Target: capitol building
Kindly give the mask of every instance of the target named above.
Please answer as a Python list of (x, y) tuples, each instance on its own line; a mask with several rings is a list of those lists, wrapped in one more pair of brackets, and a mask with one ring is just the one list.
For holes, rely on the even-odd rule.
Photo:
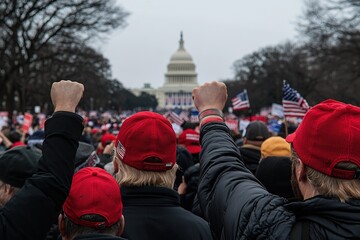
[(183, 36), (181, 32), (178, 50), (171, 56), (170, 61), (167, 66), (167, 71), (165, 74), (165, 82), (163, 86), (157, 89), (151, 88), (150, 83), (144, 84), (144, 88), (138, 89), (132, 89), (131, 91), (137, 96), (144, 92), (155, 96), (158, 102), (158, 108), (161, 109), (175, 109), (173, 108), (189, 109), (194, 107), (192, 100), (192, 89), (198, 86), (196, 68), (191, 55), (185, 50)]

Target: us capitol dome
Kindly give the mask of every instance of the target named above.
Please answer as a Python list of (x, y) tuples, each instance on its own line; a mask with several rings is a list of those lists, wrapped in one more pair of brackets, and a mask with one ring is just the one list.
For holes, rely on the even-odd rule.
[(157, 89), (152, 89), (149, 83), (145, 84), (143, 88), (139, 89), (134, 89), (132, 90), (135, 95), (140, 95), (141, 92), (146, 92), (156, 96), (158, 103), (158, 109), (172, 109), (176, 108), (187, 109), (194, 107), (192, 100), (192, 89), (198, 86), (196, 68), (191, 55), (185, 50), (184, 43), (183, 35), (181, 32), (178, 50), (171, 56), (170, 61), (167, 66), (167, 71), (165, 74), (165, 82), (163, 86)]

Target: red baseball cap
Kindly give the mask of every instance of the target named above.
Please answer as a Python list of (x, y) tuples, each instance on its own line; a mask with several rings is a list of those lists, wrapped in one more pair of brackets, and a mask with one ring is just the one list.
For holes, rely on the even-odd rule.
[(108, 143), (109, 145), (112, 141), (116, 140), (116, 136), (110, 133), (106, 132), (106, 134), (105, 132), (101, 138), (101, 143), (104, 148)]
[(143, 111), (135, 114), (126, 119), (121, 126), (115, 143), (116, 151), (118, 158), (127, 165), (128, 165), (137, 169), (147, 171), (164, 171), (172, 169), (176, 161), (176, 136), (171, 124), (167, 119), (160, 114), (148, 111)]
[(101, 130), (98, 128), (94, 128), (91, 130), (91, 134), (95, 134), (99, 132)]
[(200, 134), (196, 131), (192, 129), (186, 129), (180, 134), (178, 139), (178, 143), (185, 146), (188, 151), (192, 154), (196, 154), (200, 152), (201, 150), (200, 141), (199, 143)]
[(341, 162), (350, 162), (360, 167), (360, 153), (359, 149), (360, 139), (360, 108), (352, 105), (330, 99), (320, 103), (309, 110), (301, 123), (295, 132), (286, 137), (286, 141), (292, 143), (294, 149), (304, 164), (320, 172), (333, 177), (345, 179), (349, 179), (360, 178), (360, 172), (355, 170), (349, 170), (341, 169), (334, 167)]
[[(63, 210), (65, 214), (70, 220), (76, 224), (93, 228), (102, 229), (111, 226), (121, 219), (123, 206), (121, 197), (120, 188), (113, 176), (111, 175), (103, 169), (96, 167), (87, 167), (80, 170), (74, 174), (71, 187), (70, 192), (63, 206)], [(81, 217), (88, 214), (96, 214), (103, 217), (107, 220), (103, 222), (94, 222), (82, 219)]]

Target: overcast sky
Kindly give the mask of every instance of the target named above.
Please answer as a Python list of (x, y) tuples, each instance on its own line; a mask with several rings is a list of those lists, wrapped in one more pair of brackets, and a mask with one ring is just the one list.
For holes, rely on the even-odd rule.
[(127, 11), (131, 13), (127, 20), (128, 26), (123, 29), (119, 29), (111, 33), (106, 41), (101, 43), (98, 49), (111, 61), (113, 77), (118, 79), (127, 88), (140, 88), (146, 83), (151, 83), (151, 86), (157, 88), (164, 84), (164, 77), (171, 55), (177, 51), (181, 30), (183, 33), (186, 50), (192, 55), (198, 75), (198, 83), (201, 84), (208, 81), (225, 79), (233, 77), (232, 64), (237, 60), (261, 48), (282, 43), (288, 40), (294, 40), (297, 34), (296, 29), (296, 21), (301, 14), (304, 6), (303, 0), (183, 0), (179, 1), (169, 0), (117, 0), (117, 4), (121, 6)]

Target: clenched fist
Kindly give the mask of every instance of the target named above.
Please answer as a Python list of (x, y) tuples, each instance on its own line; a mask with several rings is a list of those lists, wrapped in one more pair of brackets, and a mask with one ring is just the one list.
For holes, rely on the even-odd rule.
[(227, 93), (227, 89), (225, 84), (221, 82), (215, 81), (207, 83), (193, 89), (192, 93), (193, 99), (195, 106), (198, 110), (200, 112), (204, 110), (213, 108), (218, 109), (222, 111), (225, 105), (228, 96)]
[(77, 106), (83, 95), (84, 88), (83, 84), (76, 82), (75, 82), (68, 80), (61, 80), (60, 82), (56, 82), (52, 84), (51, 93), (51, 98), (55, 109), (54, 112), (61, 111), (75, 112), (75, 110)]

